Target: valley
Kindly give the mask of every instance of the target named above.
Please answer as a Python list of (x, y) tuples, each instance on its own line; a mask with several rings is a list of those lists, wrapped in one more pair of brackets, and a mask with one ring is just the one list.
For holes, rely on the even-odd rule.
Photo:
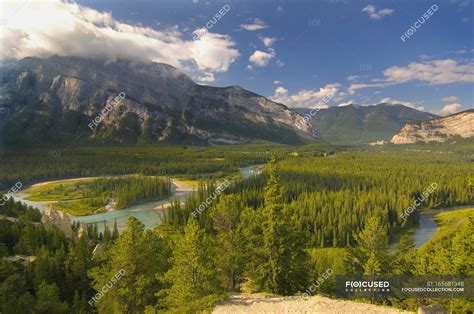
[(452, 0), (434, 4), (405, 0), (372, 1), (329, 0), (203, 1), (198, 0), (164, 1), (4, 0), (0, 12), (0, 314), (204, 314), (208, 313), (329, 314), (370, 313), (473, 314), (474, 304), (474, 32), (474, 0)]
[[(247, 268), (260, 261), (261, 257), (255, 247), (262, 239), (261, 227), (264, 219), (257, 211), (267, 203), (265, 191), (276, 172), (281, 186), (280, 202), (276, 203), (289, 218), (276, 218), (297, 240), (304, 249), (304, 270), (313, 281), (325, 270), (332, 269), (335, 274), (317, 290), (321, 294), (334, 295), (335, 276), (362, 271), (365, 265), (350, 260), (359, 254), (353, 251), (365, 229), (372, 228), (369, 217), (380, 217), (372, 241), (379, 241), (379, 262), (385, 268), (384, 273), (397, 273), (401, 267), (413, 274), (436, 272), (425, 259), (443, 248), (439, 245), (433, 246), (434, 241), (453, 238), (454, 234), (436, 226), (440, 216), (464, 212), (468, 214), (456, 219), (467, 227), (471, 211), (474, 201), (466, 173), (474, 173), (471, 157), (472, 142), (466, 141), (450, 147), (449, 151), (441, 144), (432, 144), (401, 146), (393, 145), (360, 149), (343, 149), (328, 145), (291, 146), (270, 144), (256, 146), (250, 145), (203, 147), (191, 146), (141, 147), (132, 156), (128, 147), (84, 147), (61, 155), (61, 163), (50, 157), (47, 150), (31, 151), (19, 159), (15, 156), (6, 154), (2, 156), (11, 169), (19, 169), (0, 177), (6, 187), (20, 179), (26, 182), (12, 199), (43, 210), (51, 207), (68, 211), (73, 232), (89, 239), (90, 249), (105, 246), (113, 254), (116, 245), (108, 241), (124, 241), (129, 233), (162, 235), (171, 239), (176, 232), (186, 238), (193, 212), (208, 200), (212, 201), (195, 215), (195, 219), (202, 227), (202, 237), (208, 237), (224, 255), (243, 259), (237, 264), (231, 264), (219, 259), (213, 261), (236, 272), (233, 276), (221, 274), (225, 289), (247, 292), (259, 291), (257, 284), (258, 274)], [(133, 184), (140, 198), (137, 203), (112, 210), (98, 210), (84, 202), (93, 197), (100, 198), (104, 208), (109, 201), (108, 194), (116, 201), (120, 200), (113, 192), (122, 184), (127, 189), (128, 180), (139, 180), (142, 185)], [(237, 226), (226, 230), (244, 242), (234, 242), (230, 252), (214, 233), (227, 225), (222, 219), (228, 219)], [(152, 178), (163, 185), (165, 195), (159, 200), (148, 200), (141, 190), (146, 188), (145, 182)], [(33, 246), (23, 246), (21, 238), (19, 243), (8, 245), (6, 251), (36, 256), (41, 253)], [(49, 158), (49, 163), (30, 172), (20, 166), (30, 154), (32, 159)], [(407, 215), (407, 209), (434, 181), (438, 187), (412, 212)], [(74, 177), (79, 173), (71, 172), (77, 163), (95, 164), (95, 168), (88, 168), (87, 177)], [(17, 224), (22, 211), (10, 213), (0, 209), (3, 216), (9, 217), (0, 224)], [(232, 182), (215, 201), (210, 198), (224, 180)], [(276, 303), (287, 306), (308, 306), (312, 301), (285, 301)], [(232, 302), (217, 307), (216, 311), (239, 309)], [(414, 308), (408, 303), (393, 302), (389, 304), (406, 310)], [(259, 306), (270, 310), (274, 301), (258, 301)], [(193, 160), (192, 168), (172, 166), (182, 161), (185, 166), (188, 160)], [(278, 171), (272, 173), (273, 158), (278, 158)], [(223, 299), (221, 294), (215, 294), (211, 304)], [(139, 165), (147, 168), (137, 168), (136, 159), (150, 161)], [(414, 264), (418, 259), (425, 260), (422, 269)], [(345, 308), (350, 303), (339, 303), (331, 306)], [(10, 201), (6, 208), (22, 208)], [(461, 306), (445, 300), (445, 306)], [(283, 293), (299, 297), (297, 291)], [(54, 174), (54, 179), (46, 179), (48, 174)], [(189, 307), (200, 308), (204, 305), (195, 304)], [(240, 296), (249, 301), (253, 296)], [(150, 250), (150, 258), (158, 259)], [(100, 160), (107, 160), (101, 169)], [(76, 212), (69, 211), (69, 202)], [(73, 204), (84, 204), (85, 209)], [(127, 245), (136, 245), (135, 239)], [(79, 211), (83, 216), (73, 215)], [(287, 233), (279, 235), (285, 239)], [(200, 158), (194, 156), (198, 151)]]

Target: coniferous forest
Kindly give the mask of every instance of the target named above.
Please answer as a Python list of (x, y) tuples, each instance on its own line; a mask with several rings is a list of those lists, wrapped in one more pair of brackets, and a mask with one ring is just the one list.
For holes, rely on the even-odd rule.
[[(443, 231), (420, 248), (416, 247), (410, 235), (419, 223), (420, 212), (474, 204), (474, 195), (468, 184), (468, 173), (474, 173), (472, 154), (461, 145), (449, 153), (434, 145), (397, 148), (330, 151), (279, 147), (260, 156), (248, 156), (242, 148), (242, 160), (237, 162), (238, 151), (229, 150), (228, 160), (225, 152), (207, 151), (214, 158), (223, 158), (214, 170), (222, 175), (216, 177), (204, 171), (198, 175), (200, 183), (195, 191), (183, 201), (175, 200), (164, 210), (162, 224), (148, 230), (140, 220), (129, 216), (126, 230), (120, 234), (116, 227), (99, 232), (96, 225), (88, 225), (83, 231), (78, 224), (73, 224), (74, 236), (68, 239), (57, 227), (42, 225), (40, 211), (9, 199), (0, 209), (0, 266), (1, 313), (194, 313), (201, 310), (210, 310), (217, 303), (226, 299), (229, 292), (253, 291), (288, 296), (300, 296), (329, 268), (336, 274), (473, 274), (473, 210), (452, 211), (453, 216), (439, 216)], [(90, 190), (114, 190), (128, 201), (135, 202), (146, 195), (127, 189), (121, 190), (119, 183), (106, 180)], [(250, 162), (261, 163), (267, 162), (263, 174), (242, 179), (233, 169)], [(431, 300), (386, 298), (375, 302), (413, 310)], [(467, 312), (474, 306), (471, 299), (436, 299), (455, 313)], [(407, 219), (402, 219), (402, 214), (434, 182), (438, 186)], [(224, 177), (232, 183), (203, 210), (196, 215), (192, 214), (222, 183)], [(311, 293), (331, 296), (335, 294), (334, 275)], [(9, 173), (14, 182), (26, 174), (22, 171)], [(161, 169), (149, 168), (149, 175), (163, 174)], [(134, 187), (139, 191), (148, 184), (144, 180)], [(162, 181), (164, 191), (169, 191), (169, 183)], [(130, 170), (131, 165), (126, 165), (122, 171)], [(182, 169), (181, 176), (186, 177), (186, 169)], [(90, 175), (102, 174), (98, 170)]]

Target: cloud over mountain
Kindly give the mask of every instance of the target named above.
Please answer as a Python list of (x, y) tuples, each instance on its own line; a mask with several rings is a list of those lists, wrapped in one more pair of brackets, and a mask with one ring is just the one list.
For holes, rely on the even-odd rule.
[(49, 1), (29, 2), (21, 8), (17, 8), (14, 2), (5, 2), (3, 10), (8, 22), (3, 27), (0, 37), (2, 44), (0, 52), (3, 59), (19, 59), (29, 56), (47, 57), (53, 55), (87, 57), (92, 58), (97, 57), (113, 59), (123, 58), (128, 59), (148, 60), (165, 63), (190, 71), (221, 72), (227, 71), (229, 67), (239, 55), (231, 36), (207, 32), (196, 40), (186, 39), (186, 34), (182, 33), (177, 26), (159, 30), (139, 25), (128, 24), (115, 19), (110, 12), (102, 12), (73, 3), (62, 2), (58, 0)]

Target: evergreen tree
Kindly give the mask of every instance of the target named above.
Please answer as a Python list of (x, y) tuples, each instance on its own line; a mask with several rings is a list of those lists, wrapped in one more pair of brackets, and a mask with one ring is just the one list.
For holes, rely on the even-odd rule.
[(385, 271), (386, 273), (389, 271), (388, 250), (387, 228), (382, 224), (381, 220), (378, 216), (374, 216), (369, 218), (365, 225), (365, 228), (355, 236), (357, 247), (348, 249), (348, 254), (346, 260), (347, 269), (355, 273), (363, 273), (365, 270), (365, 266), (372, 254), (373, 255), (372, 264), (376, 260)]
[(263, 218), (263, 251), (266, 261), (257, 267), (257, 272), (265, 290), (270, 292), (287, 295), (291, 295), (297, 291), (302, 290), (307, 286), (309, 256), (304, 250), (304, 243), (294, 224), (292, 224), (290, 210), (285, 210), (284, 203), (283, 190), (278, 173), (277, 160), (274, 154), (269, 162), (266, 169), (269, 177), (264, 191), (265, 199), (265, 204), (262, 212)]
[(171, 287), (159, 293), (159, 296), (165, 295), (164, 303), (168, 308), (173, 309), (179, 312), (192, 312), (197, 310), (204, 304), (210, 305), (214, 302), (222, 299), (223, 295), (223, 290), (222, 285), (218, 277), (219, 271), (217, 267), (215, 247), (211, 237), (204, 232), (199, 226), (195, 218), (190, 218), (184, 230), (184, 234), (176, 235), (174, 239), (172, 262), (171, 269), (165, 274), (164, 279)]
[(118, 239), (119, 235), (117, 224), (117, 222), (115, 219), (114, 224), (114, 226), (112, 236), (112, 240), (116, 241), (114, 240)]
[(102, 265), (94, 268), (90, 271), (90, 275), (93, 279), (93, 285), (96, 291), (102, 291), (102, 297), (98, 300), (96, 305), (100, 312), (106, 312), (115, 311), (132, 313), (143, 312), (147, 305), (155, 305), (158, 301), (154, 294), (163, 287), (158, 278), (166, 270), (169, 251), (164, 241), (151, 231), (145, 232), (143, 223), (133, 216), (129, 216), (127, 228), (106, 253)]
[(394, 274), (406, 274), (408, 275), (413, 273), (414, 271), (416, 260), (416, 249), (410, 235), (403, 235), (400, 239), (399, 243), (395, 247), (395, 251), (392, 260), (392, 266)]
[(66, 302), (61, 302), (59, 295), (59, 290), (56, 284), (48, 284), (44, 282), (39, 285), (37, 294), (36, 313), (68, 313), (68, 306)]
[(244, 246), (244, 239), (237, 229), (240, 218), (240, 214), (244, 206), (241, 200), (235, 195), (230, 195), (221, 197), (218, 204), (210, 213), (214, 228), (217, 232), (218, 260), (218, 264), (223, 273), (225, 285), (229, 290), (234, 291), (237, 289), (243, 277), (241, 277), (245, 267)]

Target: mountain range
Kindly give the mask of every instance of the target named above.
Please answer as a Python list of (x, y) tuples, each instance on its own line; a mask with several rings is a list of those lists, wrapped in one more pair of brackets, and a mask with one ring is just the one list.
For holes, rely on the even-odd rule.
[(181, 71), (167, 64), (121, 60), (108, 61), (104, 60), (54, 56), (49, 58), (27, 58), (3, 63), (0, 67), (1, 78), (0, 83), (0, 142), (6, 146), (18, 145), (31, 146), (71, 143), (78, 141), (88, 143), (112, 143), (131, 144), (164, 142), (184, 144), (234, 144), (259, 141), (268, 141), (277, 143), (300, 144), (316, 140), (324, 140), (331, 143), (345, 145), (360, 145), (378, 142), (385, 142), (406, 143), (449, 137), (457, 132), (447, 130), (466, 116), (457, 116), (438, 122), (421, 123), (420, 121), (438, 119), (436, 115), (404, 106), (384, 103), (372, 106), (352, 105), (323, 109), (312, 115), (310, 120), (304, 118), (311, 110), (307, 108), (289, 108), (238, 86), (214, 87), (199, 85)]
[(110, 61), (56, 56), (48, 58), (27, 58), (2, 64), (0, 71), (3, 75), (0, 86), (0, 107), (3, 113), (0, 117), (1, 139), (4, 145), (36, 145), (66, 143), (78, 139), (88, 142), (107, 142), (133, 144), (137, 143), (162, 142), (197, 144), (221, 144), (242, 143), (258, 140), (296, 144), (317, 139), (317, 134), (299, 113), (283, 105), (237, 86), (220, 88), (200, 85), (179, 70), (167, 64), (120, 60)]
[[(310, 121), (312, 125), (319, 133), (323, 139), (334, 144), (349, 145), (356, 145), (367, 144), (379, 141), (388, 141), (408, 123), (415, 121), (437, 118), (436, 115), (421, 111), (401, 105), (396, 105), (384, 103), (371, 106), (362, 106), (354, 104), (338, 107), (331, 107), (319, 110)], [(310, 109), (304, 108), (298, 108), (297, 111), (304, 115), (309, 113)]]

